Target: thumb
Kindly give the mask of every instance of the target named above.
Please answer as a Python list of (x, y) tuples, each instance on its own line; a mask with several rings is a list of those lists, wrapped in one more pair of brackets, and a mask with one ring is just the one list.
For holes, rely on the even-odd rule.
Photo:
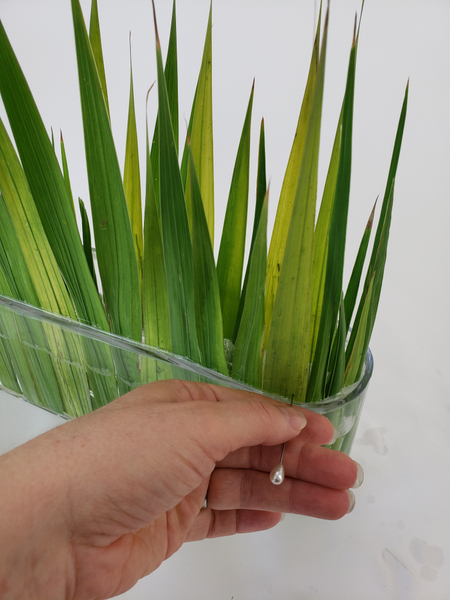
[(216, 402), (201, 402), (205, 420), (201, 419), (198, 422), (200, 430), (198, 439), (203, 439), (210, 444), (209, 451), (216, 462), (223, 459), (228, 453), (243, 447), (261, 445), (277, 445), (297, 436), (306, 425), (306, 417), (298, 407), (291, 406), (255, 393), (225, 388), (220, 386), (208, 385)]

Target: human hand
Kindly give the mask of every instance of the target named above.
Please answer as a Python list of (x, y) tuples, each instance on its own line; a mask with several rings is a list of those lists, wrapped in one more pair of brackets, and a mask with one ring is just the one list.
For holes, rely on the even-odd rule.
[[(141, 578), (154, 570), (186, 541), (266, 529), (278, 524), (283, 511), (330, 519), (342, 518), (353, 505), (352, 493), (347, 491), (358, 479), (357, 464), (344, 454), (321, 448), (333, 436), (333, 427), (324, 417), (253, 394), (194, 382), (165, 381), (143, 386), (95, 412), (67, 423), (29, 442), (0, 458), (0, 477), (4, 483), (0, 489), (0, 597), (6, 599), (31, 598), (87, 600), (112, 597), (129, 589)], [(277, 487), (270, 483), (268, 473), (279, 460), (281, 444), (286, 441), (285, 482)], [(208, 508), (202, 508), (207, 492)]]

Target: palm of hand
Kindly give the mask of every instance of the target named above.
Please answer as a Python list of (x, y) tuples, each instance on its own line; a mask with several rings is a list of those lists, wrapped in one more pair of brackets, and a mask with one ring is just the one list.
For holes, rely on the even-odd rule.
[[(104, 547), (78, 543), (72, 550), (77, 573), (75, 598), (108, 598), (130, 589), (138, 580), (156, 570), (162, 562), (174, 554), (188, 538), (204, 500), (204, 492), (199, 488), (182, 500), (179, 504), (136, 532), (126, 532)], [(114, 524), (125, 529), (127, 525)]]
[[(29, 496), (30, 519), (21, 519), (20, 525), (24, 540), (11, 564), (23, 557), (23, 547), (37, 566), (24, 584), (21, 579), (22, 597), (42, 597), (53, 599), (87, 600), (108, 598), (126, 591), (141, 578), (154, 570), (186, 541), (267, 529), (279, 523), (282, 511), (330, 519), (341, 518), (348, 510), (350, 501), (346, 490), (356, 482), (356, 464), (348, 456), (320, 447), (331, 439), (333, 428), (327, 420), (308, 411), (306, 428), (297, 410), (257, 395), (191, 382), (160, 382), (137, 389), (100, 410), (59, 427), (19, 448), (7, 461), (10, 474), (20, 472), (16, 494), (24, 501), (37, 468), (41, 477)], [(284, 463), (287, 478), (280, 487), (270, 484), (268, 474), (279, 459), (282, 442), (287, 441)], [(14, 525), (10, 528), (12, 541), (20, 536)], [(202, 508), (207, 492), (208, 508)]]

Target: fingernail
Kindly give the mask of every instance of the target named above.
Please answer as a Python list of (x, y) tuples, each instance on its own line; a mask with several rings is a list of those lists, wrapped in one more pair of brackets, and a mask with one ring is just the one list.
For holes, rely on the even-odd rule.
[(290, 424), (292, 428), (299, 431), (303, 429), (306, 425), (306, 419), (302, 412), (292, 407), (287, 407), (282, 409), (287, 416)]
[(357, 477), (355, 482), (352, 487), (352, 489), (354, 489), (359, 488), (362, 484), (364, 480), (364, 472), (362, 466), (356, 461), (354, 461), (356, 465), (357, 469)]
[(338, 437), (338, 432), (334, 426), (333, 428), (333, 436), (330, 441), (329, 441), (327, 445), (333, 445), (336, 441)]
[(347, 513), (348, 514), (352, 512), (355, 506), (355, 496), (352, 491), (348, 490), (347, 489), (347, 493), (349, 498), (349, 507)]
[(282, 513), (279, 523), (280, 523), (284, 520), (286, 515), (284, 514), (286, 513)]

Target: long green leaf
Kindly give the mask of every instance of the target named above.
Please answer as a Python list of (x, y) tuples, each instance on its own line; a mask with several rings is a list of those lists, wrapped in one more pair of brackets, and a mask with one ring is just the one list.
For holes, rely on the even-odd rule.
[(234, 349), (233, 368), (233, 378), (243, 381), (257, 388), (261, 388), (263, 383), (263, 352), (264, 334), (265, 288), (267, 265), (267, 226), (268, 204), (268, 191), (267, 191), (260, 211), (259, 222), (250, 259), (248, 282), (241, 322)]
[[(5, 354), (4, 360), (7, 373), (3, 373), (1, 381), (3, 385), (18, 393), (22, 393), (30, 402), (50, 408), (64, 410), (50, 357), (46, 354), (41, 362), (34, 346), (23, 345), (19, 337), (21, 331), (25, 329), (25, 324), (7, 308), (0, 307), (0, 320), (1, 344)], [(18, 293), (7, 255), (6, 249), (0, 236), (0, 294), (12, 298), (17, 298)], [(4, 201), (0, 194), (0, 213), (4, 208)], [(4, 217), (0, 219), (0, 225), (5, 222)]]
[(131, 56), (131, 37), (130, 39), (130, 87), (128, 119), (124, 171), (123, 183), (131, 226), (137, 260), (140, 282), (142, 283), (143, 229), (142, 218), (141, 185), (138, 140), (136, 122), (134, 93), (133, 76)]
[[(160, 221), (157, 209), (148, 137), (148, 124), (147, 126), (146, 138), (147, 144), (146, 199), (145, 204), (144, 231), (143, 280), (143, 313), (144, 339), (146, 344), (161, 349), (170, 351), (172, 347), (169, 304)], [(148, 357), (142, 357), (141, 372), (142, 383), (165, 379), (173, 377), (171, 367)]]
[[(359, 327), (360, 322), (363, 309), (363, 301), (368, 292), (368, 288), (373, 277), (373, 273), (380, 270), (382, 264), (381, 272), (378, 273), (378, 280), (374, 285), (374, 304), (375, 310), (378, 305), (384, 268), (385, 255), (387, 248), (392, 207), (393, 198), (394, 184), (400, 153), (407, 111), (409, 87), (409, 81), (406, 89), (398, 125), (394, 146), (385, 192), (372, 252), (365, 280), (363, 295), (358, 308), (347, 349), (347, 362), (351, 355)], [(376, 315), (372, 313), (372, 327)]]
[(342, 107), (339, 119), (328, 170), (318, 217), (315, 230), (314, 243), (314, 252), (312, 282), (312, 337), (311, 354), (314, 355), (321, 320), (327, 261), (328, 255), (328, 248), (329, 232), (335, 195), (341, 148), (342, 132), (343, 107)]
[(311, 331), (312, 273), (318, 165), (327, 37), (328, 25), (328, 13), (325, 20), (323, 40), (310, 121), (304, 149), (302, 161), (278, 283), (272, 315), (268, 337), (264, 375), (264, 389), (284, 396), (297, 403), (305, 402), (311, 352)]
[[(0, 306), (0, 330), (1, 334), (0, 339), (0, 386), (18, 395), (23, 394), (19, 381), (20, 366), (19, 370), (13, 361), (13, 353), (12, 344), (6, 329), (15, 330), (12, 313)], [(26, 362), (23, 351), (21, 353), (22, 362)], [(0, 272), (0, 280), (4, 274)], [(0, 289), (2, 289), (2, 285), (0, 281)]]
[(354, 39), (350, 55), (342, 118), (342, 137), (338, 172), (329, 233), (328, 252), (321, 318), (308, 386), (307, 401), (317, 401), (324, 397), (330, 349), (336, 325), (342, 290), (342, 284), (350, 185), (352, 146), (352, 134), (354, 87), (356, 60), (356, 40)]
[[(59, 330), (55, 331), (37, 321), (23, 319), (19, 317), (16, 323), (18, 331), (18, 338), (25, 346), (19, 349), (29, 362), (31, 368), (26, 375), (27, 381), (22, 380), (24, 389), (31, 394), (30, 400), (35, 401), (34, 390), (40, 403), (60, 412), (66, 411), (73, 416), (78, 416), (91, 410), (91, 403), (85, 373), (80, 367), (83, 361), (78, 341), (75, 335)], [(39, 305), (39, 300), (14, 227), (8, 213), (3, 194), (9, 196), (9, 190), (5, 182), (5, 161), (0, 161), (2, 195), (0, 199), (0, 267), (8, 283), (10, 295), (14, 298)], [(14, 355), (19, 365), (17, 344), (15, 347), (16, 351)], [(51, 280), (49, 294), (51, 295)], [(18, 373), (24, 372), (21, 368)], [(15, 340), (14, 335), (10, 339)]]
[(240, 299), (245, 246), (248, 201), (249, 181), (250, 151), (251, 118), (253, 102), (254, 87), (253, 83), (236, 159), (230, 189), (217, 262), (217, 268), (223, 319), (224, 339), (232, 340), (234, 334)]
[[(167, 55), (164, 74), (165, 74), (166, 87), (173, 131), (176, 151), (178, 156), (179, 138), (178, 92), (178, 73), (176, 11), (175, 0), (173, 2), (171, 25)], [(159, 176), (160, 172), (159, 161), (159, 111), (158, 113), (155, 125), (151, 150), (151, 162), (156, 202), (159, 216), (160, 214), (160, 193)]]
[(236, 322), (235, 330), (233, 338), (233, 342), (235, 342), (239, 329), (246, 296), (251, 259), (258, 230), (260, 217), (267, 191), (266, 169), (265, 144), (264, 119), (262, 119), (260, 129), (260, 134), (258, 158), (257, 184), (256, 201), (253, 228), (248, 260), (242, 290)]
[(75, 209), (72, 191), (71, 187), (68, 167), (65, 146), (62, 133), (61, 131), (60, 139), (61, 155), (64, 179), (69, 196), (71, 200), (72, 207), (75, 215)]
[(371, 311), (374, 287), (375, 274), (373, 274), (370, 281), (367, 293), (362, 300), (362, 308), (360, 321), (354, 340), (345, 373), (344, 384), (345, 386), (349, 385), (358, 380), (360, 374), (361, 366), (364, 362), (367, 349), (366, 343), (369, 317)]
[[(281, 265), (284, 257), (288, 231), (297, 189), (299, 174), (303, 160), (303, 156), (311, 115), (316, 86), (318, 64), (319, 60), (319, 46), (321, 17), (319, 16), (317, 28), (306, 87), (291, 151), (280, 194), (274, 226), (269, 249), (266, 288), (266, 314), (265, 319), (266, 323), (271, 323), (272, 313), (276, 296)], [(266, 329), (266, 342), (270, 330)]]
[[(365, 355), (367, 351), (375, 320), (378, 307), (386, 260), (390, 226), (392, 213), (394, 184), (395, 180), (392, 183), (384, 221), (381, 228), (381, 233), (377, 250), (371, 273), (369, 288), (367, 292), (360, 301), (359, 313), (359, 317), (355, 322), (347, 349), (348, 362), (346, 370), (346, 384), (352, 383), (360, 377), (365, 360)], [(366, 300), (369, 296), (370, 289), (370, 300)], [(365, 307), (368, 302), (368, 308)]]
[(179, 168), (162, 60), (161, 51), (155, 16), (156, 53), (157, 63), (159, 111), (160, 200), (162, 233), (170, 312), (172, 339), (172, 350), (176, 353), (200, 362), (201, 360), (196, 331), (195, 318), (192, 253), (192, 247), (183, 188)]
[(344, 308), (343, 297), (339, 307), (339, 316), (338, 325), (335, 334), (330, 359), (327, 370), (328, 370), (328, 380), (326, 384), (325, 397), (328, 397), (338, 393), (341, 389), (343, 385), (346, 364), (345, 359), (345, 352), (347, 336), (347, 332), (346, 317)]
[(100, 29), (97, 0), (92, 0), (91, 7), (89, 31), (89, 38), (93, 53), (94, 58), (98, 73), (105, 102), (108, 114), (109, 116), (109, 106), (106, 80), (102, 47)]
[(56, 259), (80, 319), (105, 330), (110, 329), (106, 317), (91, 277), (82, 246), (70, 198), (53, 149), (30, 91), (2, 25), (0, 21), (0, 91), (30, 189), (48, 240)]
[(358, 251), (357, 255), (347, 288), (344, 301), (347, 329), (349, 328), (353, 313), (361, 280), (365, 260), (373, 225), (376, 203), (375, 203), (366, 226)]
[[(212, 97), (212, 4), (211, 2), (201, 67), (195, 94), (188, 132), (190, 139), (190, 145), (198, 180), (212, 245), (214, 246), (214, 174), (213, 151), (213, 120)], [(190, 215), (191, 192), (189, 178), (190, 169), (187, 169), (185, 189), (186, 201), (188, 209), (188, 215)], [(182, 160), (187, 162), (187, 143)], [(186, 166), (182, 164), (182, 171)]]
[(193, 264), (194, 282), (195, 312), (198, 337), (201, 351), (205, 365), (224, 374), (229, 374), (224, 354), (223, 335), (223, 326), (218, 282), (212, 245), (208, 229), (208, 225), (194, 163), (193, 153), (189, 151), (189, 177), (191, 189)]
[(157, 210), (149, 148), (148, 147), (148, 132), (147, 135), (147, 159), (146, 192), (144, 231), (143, 291), (143, 316), (145, 344), (169, 351), (171, 350), (171, 334), (169, 305), (161, 228)]
[(72, 0), (72, 8), (77, 55), (88, 177), (98, 264), (102, 282), (103, 291), (110, 314), (114, 332), (129, 338), (141, 341), (142, 333), (138, 267), (121, 174), (114, 144), (108, 115), (95, 63), (86, 30), (79, 0)]
[[(51, 143), (28, 86), (10, 44), (3, 27), (0, 22), (0, 90), (8, 117), (20, 155), (27, 182), (47, 238), (60, 270), (79, 319), (108, 331), (109, 326), (103, 307), (92, 279), (81, 242), (70, 198)], [(87, 362), (90, 368), (89, 375), (97, 407), (118, 396), (114, 375), (114, 367), (110, 353), (106, 348), (85, 344), (84, 349)]]
[(79, 199), (79, 205), (80, 213), (82, 224), (82, 232), (83, 246), (86, 258), (89, 268), (92, 277), (97, 290), (98, 290), (97, 280), (95, 271), (93, 254), (92, 245), (91, 234), (89, 221), (86, 209), (84, 203), (80, 197)]

